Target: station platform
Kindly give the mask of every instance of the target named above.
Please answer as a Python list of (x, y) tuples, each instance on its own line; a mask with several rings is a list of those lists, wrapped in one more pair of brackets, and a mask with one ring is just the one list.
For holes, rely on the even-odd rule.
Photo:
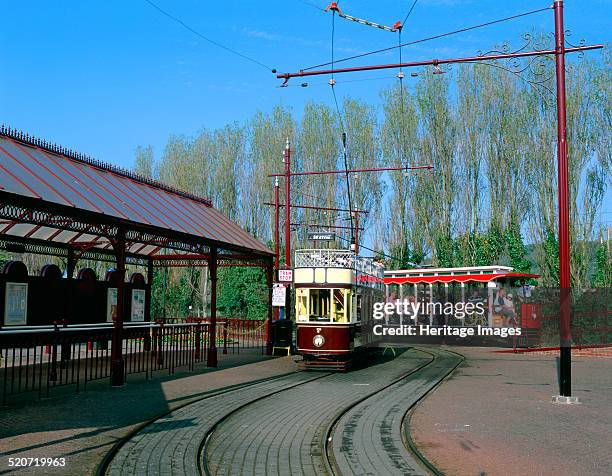
[(218, 354), (218, 369), (205, 368), (202, 373), (196, 374), (185, 372), (168, 377), (129, 383), (120, 388), (109, 388), (108, 382), (91, 382), (86, 393), (75, 394), (73, 388), (61, 392), (61, 387), (49, 399), (12, 402), (9, 407), (0, 408), (0, 475), (8, 471), (8, 458), (66, 458), (66, 467), (48, 468), (33, 467), (16, 469), (14, 474), (94, 474), (106, 455), (116, 443), (136, 429), (168, 412), (192, 402), (220, 389), (288, 373), (295, 370), (295, 364), (290, 357), (272, 358), (261, 354), (259, 349), (244, 349), (238, 354)]

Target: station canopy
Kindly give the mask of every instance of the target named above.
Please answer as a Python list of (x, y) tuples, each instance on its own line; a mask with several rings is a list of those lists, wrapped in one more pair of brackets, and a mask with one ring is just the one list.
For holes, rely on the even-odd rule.
[(104, 163), (83, 155), (3, 127), (0, 130), (0, 238), (3, 248), (32, 252), (42, 252), (46, 249), (80, 250), (82, 257), (111, 255), (118, 236), (123, 237), (127, 259), (180, 260), (206, 257), (213, 247), (219, 254), (219, 259), (250, 260), (268, 260), (274, 254), (265, 244), (256, 239), (212, 206), (211, 201)]

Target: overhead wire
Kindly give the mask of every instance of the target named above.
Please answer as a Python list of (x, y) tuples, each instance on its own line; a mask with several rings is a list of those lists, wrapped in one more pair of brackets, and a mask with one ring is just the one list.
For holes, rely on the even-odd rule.
[[(397, 76), (399, 80), (400, 104), (399, 133), (399, 157), (401, 165), (405, 165), (404, 150), (403, 132), (404, 126), (404, 88), (403, 81), (404, 75), (401, 65)], [(401, 37), (403, 28), (415, 7), (418, 0), (414, 0), (407, 14), (398, 29), (398, 31), (399, 64), (402, 65), (402, 42)]]
[(276, 69), (270, 67), (256, 59), (231, 48), (209, 38), (193, 28), (179, 18), (173, 15), (160, 7), (151, 0), (143, 0), (162, 14), (180, 25), (187, 30), (204, 40), (216, 46), (242, 58), (260, 66), (273, 73), (276, 73)]
[(403, 27), (405, 23), (410, 16), (415, 6), (418, 1), (419, 0), (414, 0), (414, 1), (411, 7), (403, 21), (401, 25)]
[[(343, 156), (347, 194), (348, 205), (350, 218), (351, 227), (350, 231), (351, 237), (351, 244), (355, 244), (355, 239), (353, 217), (353, 212), (350, 182), (349, 171), (346, 147), (347, 136), (342, 115), (339, 106), (335, 90), (335, 84), (333, 72), (329, 83), (331, 87), (335, 106), (338, 116), (342, 132)], [(335, 17), (336, 11), (333, 9), (332, 14), (331, 48), (331, 59), (333, 65), (334, 59), (334, 47), (335, 25)]]
[[(409, 46), (461, 33), (507, 21), (550, 10), (553, 7), (547, 7), (530, 11), (475, 25), (428, 37), (394, 46), (388, 47), (334, 60), (335, 64), (376, 54), (390, 51), (399, 47)], [(300, 71), (307, 71), (332, 64), (331, 62), (327, 62), (305, 68)]]
[(307, 5), (320, 11), (324, 13), (326, 13), (325, 9), (318, 6), (308, 1), (304, 0), (296, 0), (299, 2), (303, 4)]

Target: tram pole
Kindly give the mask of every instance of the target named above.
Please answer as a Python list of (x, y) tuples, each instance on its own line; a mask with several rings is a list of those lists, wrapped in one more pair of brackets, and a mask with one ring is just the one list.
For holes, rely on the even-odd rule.
[[(291, 172), (290, 163), (291, 151), (288, 136), (286, 140), (286, 145), (284, 153), (285, 177), (285, 265), (287, 268), (291, 268), (291, 240), (290, 229), (291, 225), (290, 218), (290, 211), (291, 207), (290, 202), (290, 189)], [(290, 291), (291, 287), (288, 283), (286, 296), (285, 319), (290, 319), (291, 315), (291, 304)]]
[(571, 343), (570, 314), (570, 245), (569, 222), (568, 153), (566, 118), (565, 60), (565, 50), (563, 8), (563, 0), (555, 0), (553, 5), (555, 22), (555, 54), (556, 76), (557, 112), (557, 149), (558, 171), (558, 213), (560, 300), (560, 394), (567, 397), (571, 396)]
[[(279, 213), (280, 209), (279, 202), (279, 182), (278, 177), (275, 177), (274, 190), (274, 197), (275, 217), (274, 228), (275, 250), (275, 255), (274, 268), (276, 273), (278, 273), (279, 265)], [(275, 321), (279, 319), (279, 308), (274, 306), (274, 319)]]
[(290, 182), (291, 178), (290, 159), (291, 152), (289, 142), (289, 137), (286, 140), (286, 146), (284, 151), (285, 181), (285, 266), (291, 267), (290, 221)]
[(358, 255), (359, 253), (359, 214), (355, 212), (355, 254)]

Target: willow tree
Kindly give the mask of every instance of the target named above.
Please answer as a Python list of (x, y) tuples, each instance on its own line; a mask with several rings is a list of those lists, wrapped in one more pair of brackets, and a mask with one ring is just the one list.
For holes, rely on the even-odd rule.
[[(344, 99), (343, 104), (343, 114), (347, 139), (347, 165), (349, 169), (371, 168), (380, 166), (380, 147), (378, 135), (376, 112), (375, 108), (363, 102), (352, 99)], [(375, 172), (350, 174), (351, 195), (353, 208), (365, 209), (372, 212), (366, 215), (360, 214), (358, 224), (366, 229), (372, 224), (375, 216), (375, 210), (379, 208), (382, 197), (384, 184), (380, 174)], [(345, 181), (341, 181), (340, 194), (346, 196), (346, 191)], [(363, 235), (359, 233), (359, 242), (363, 241)], [(341, 162), (341, 168), (345, 165)]]
[[(301, 164), (301, 169), (305, 171), (315, 171), (335, 169), (340, 166), (339, 155), (342, 129), (336, 111), (329, 106), (322, 103), (308, 102), (304, 108), (299, 130), (296, 154)], [(294, 186), (295, 201), (298, 202), (328, 207), (336, 207), (340, 204), (347, 205), (346, 194), (341, 192), (347, 190), (343, 185), (342, 177), (337, 175), (315, 175), (300, 177), (292, 182)], [(339, 223), (340, 217), (338, 213), (305, 209), (295, 213), (296, 222), (307, 224), (316, 224), (335, 225)], [(307, 227), (300, 227), (296, 231), (300, 241), (303, 245), (307, 245)]]
[[(260, 239), (267, 240), (273, 236), (273, 213), (271, 207), (265, 206), (264, 202), (273, 200), (273, 181), (267, 175), (283, 171), (283, 152), (288, 137), (294, 145), (296, 134), (296, 124), (289, 109), (278, 104), (269, 114), (258, 111), (248, 123), (248, 144), (245, 159), (240, 168), (240, 210), (241, 222), (245, 228)], [(281, 201), (284, 194), (284, 188), (281, 180)]]

